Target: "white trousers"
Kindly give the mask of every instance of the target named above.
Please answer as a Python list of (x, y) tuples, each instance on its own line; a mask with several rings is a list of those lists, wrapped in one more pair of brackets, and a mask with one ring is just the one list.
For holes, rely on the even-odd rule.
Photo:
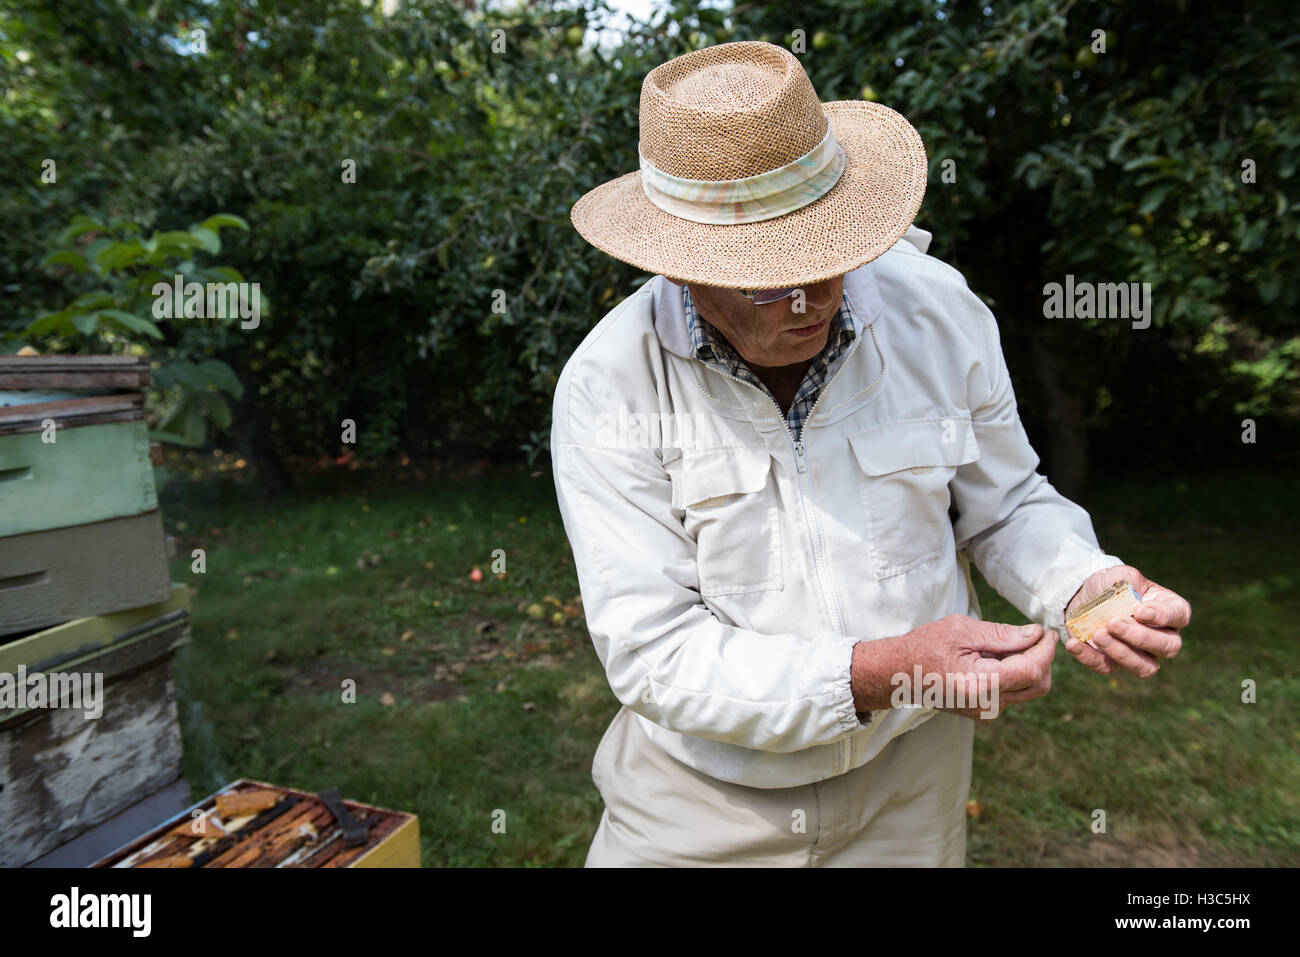
[(606, 805), (586, 860), (587, 867), (652, 866), (933, 866), (962, 867), (965, 861), (966, 804), (969, 791), (974, 727), (972, 720), (942, 712), (890, 742), (878, 756), (860, 768), (814, 784), (778, 789), (753, 788), (721, 781), (682, 764), (650, 741), (626, 706), (615, 717), (598, 746), (591, 775)]

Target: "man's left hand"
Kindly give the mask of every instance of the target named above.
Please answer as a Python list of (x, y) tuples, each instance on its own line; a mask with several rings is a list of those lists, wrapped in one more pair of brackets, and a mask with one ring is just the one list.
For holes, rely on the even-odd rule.
[(1119, 669), (1127, 670), (1142, 679), (1150, 678), (1158, 672), (1160, 659), (1173, 659), (1182, 647), (1181, 629), (1189, 624), (1191, 613), (1190, 604), (1176, 593), (1151, 581), (1131, 566), (1116, 566), (1096, 572), (1087, 579), (1067, 605), (1066, 614), (1067, 619), (1077, 606), (1106, 590), (1110, 585), (1121, 579), (1130, 582), (1143, 599), (1130, 617), (1110, 619), (1105, 628), (1098, 628), (1088, 645), (1067, 634), (1065, 649), (1089, 669), (1105, 676)]

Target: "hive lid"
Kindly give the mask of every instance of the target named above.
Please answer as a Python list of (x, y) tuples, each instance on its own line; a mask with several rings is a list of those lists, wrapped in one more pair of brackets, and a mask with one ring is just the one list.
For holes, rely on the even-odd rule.
[(151, 380), (149, 356), (62, 356), (0, 356), (0, 391), (26, 389), (142, 389), (148, 387)]
[(0, 406), (0, 436), (11, 434), (42, 431), (47, 420), (53, 420), (59, 429), (110, 422), (142, 420), (144, 416), (144, 396), (140, 393), (118, 393), (7, 406)]

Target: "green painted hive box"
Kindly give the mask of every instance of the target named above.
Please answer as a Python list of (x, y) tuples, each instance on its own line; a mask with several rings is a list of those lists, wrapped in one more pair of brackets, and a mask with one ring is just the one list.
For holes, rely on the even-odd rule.
[(7, 357), (0, 360), (0, 636), (17, 635), (79, 618), (153, 604), (167, 599), (171, 592), (164, 536), (158, 509), (142, 393), (111, 390), (148, 385), (148, 360), (135, 357)]

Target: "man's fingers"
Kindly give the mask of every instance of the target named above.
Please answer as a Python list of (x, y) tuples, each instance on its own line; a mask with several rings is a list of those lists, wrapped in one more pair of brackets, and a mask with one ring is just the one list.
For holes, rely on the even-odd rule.
[(998, 698), (1000, 705), (1008, 705), (1026, 702), (1043, 696), (1050, 691), (1050, 668), (1040, 681), (1028, 687), (1005, 692), (1000, 692)]
[(1050, 685), (1045, 686), (1041, 683), (1030, 688), (1004, 693), (1000, 693), (997, 700), (998, 704), (999, 714), (1005, 711), (1014, 705), (1028, 702), (1045, 696), (1050, 691)]
[(1049, 663), (1043, 672), (1040, 680), (1029, 686), (1004, 692), (999, 691), (997, 699), (1000, 708), (1037, 699), (1042, 697), (1049, 693), (1051, 686), (1051, 664)]
[(1154, 657), (1170, 659), (1177, 655), (1182, 645), (1181, 635), (1173, 628), (1153, 627), (1133, 621), (1130, 617), (1111, 619), (1107, 624), (1107, 630), (1110, 635), (1117, 637), (1125, 644), (1131, 647), (1148, 653)]
[[(1041, 671), (1037, 680), (1030, 684), (1016, 688), (1010, 688), (1002, 681), (1002, 673), (998, 672), (998, 679), (992, 698), (987, 708), (970, 708), (960, 712), (970, 717), (987, 719), (1001, 716), (1014, 705), (1025, 703), (1046, 696), (1051, 690), (1051, 663), (1049, 659)], [(1050, 646), (1055, 643), (1051, 632), (1043, 638), (1043, 644)], [(983, 700), (973, 697), (975, 690), (968, 690), (968, 701)]]
[(1038, 641), (1024, 652), (1010, 655), (997, 662), (994, 670), (999, 676), (999, 688), (1001, 693), (1005, 693), (1030, 688), (1042, 681), (1045, 675), (1050, 676), (1050, 669), (1058, 637), (1055, 631), (1045, 631)]
[(1065, 649), (1086, 667), (1101, 675), (1108, 675), (1112, 673), (1111, 660), (1105, 655), (1089, 644), (1085, 644), (1071, 635), (1065, 642)]
[(1159, 669), (1159, 664), (1154, 656), (1131, 647), (1124, 641), (1111, 635), (1105, 628), (1099, 628), (1092, 637), (1092, 643), (1120, 666), (1142, 680), (1153, 677)]
[(973, 650), (979, 650), (984, 657), (1000, 658), (1007, 655), (1025, 651), (1041, 640), (1043, 633), (1042, 625), (1030, 624), (1020, 626), (998, 623), (989, 628), (982, 628), (971, 646)]
[[(1032, 686), (1012, 691), (1002, 690), (1000, 681), (997, 692), (992, 698), (988, 707), (973, 707), (959, 710), (958, 713), (971, 718), (986, 720), (1002, 716), (1013, 706), (1043, 697), (1050, 691), (1050, 668), (1041, 681)], [(971, 701), (982, 700), (972, 696), (966, 700)]]
[(1178, 629), (1189, 626), (1191, 614), (1190, 604), (1184, 599), (1168, 590), (1155, 586), (1143, 598), (1142, 604), (1135, 610), (1134, 616), (1138, 621), (1151, 626)]

